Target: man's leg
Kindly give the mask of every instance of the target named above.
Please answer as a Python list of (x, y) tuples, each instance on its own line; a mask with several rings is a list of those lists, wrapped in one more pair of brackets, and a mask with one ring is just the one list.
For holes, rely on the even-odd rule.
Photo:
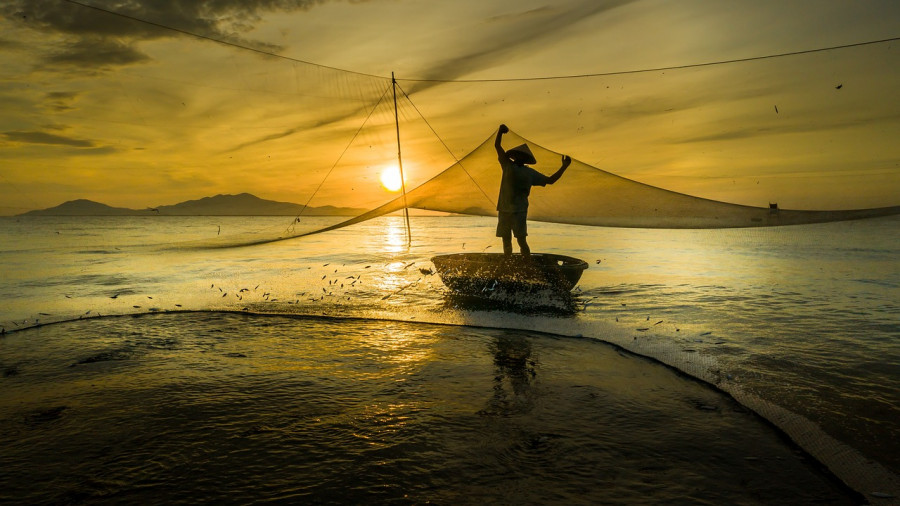
[(496, 236), (502, 238), (504, 255), (512, 255), (512, 213), (500, 212), (498, 214), (498, 223), (496, 232)]
[(521, 236), (516, 238), (520, 249), (521, 254), (524, 256), (530, 256), (530, 249), (527, 243), (525, 236)]
[(502, 236), (503, 247), (503, 251), (505, 255), (512, 255), (512, 235), (510, 231), (507, 231), (505, 235)]
[(526, 257), (530, 256), (530, 249), (527, 243), (526, 236), (527, 238), (527, 229), (526, 212), (515, 212), (513, 218), (513, 224), (512, 228), (520, 249), (521, 254)]

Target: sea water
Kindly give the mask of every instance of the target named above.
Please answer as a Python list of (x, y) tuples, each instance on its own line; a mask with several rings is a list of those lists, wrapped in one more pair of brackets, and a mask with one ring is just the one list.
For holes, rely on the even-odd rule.
[[(410, 502), (460, 499), (449, 492), (467, 482), (467, 497), (488, 497), (497, 486), (518, 485), (504, 496), (529, 500), (573, 500), (600, 475), (581, 478), (564, 464), (571, 488), (548, 490), (543, 483), (561, 478), (537, 462), (564, 462), (575, 448), (592, 448), (582, 465), (634, 470), (623, 455), (648, 443), (646, 431), (654, 426), (634, 413), (655, 404), (662, 413), (666, 387), (622, 394), (608, 411), (582, 403), (614, 391), (601, 375), (610, 354), (603, 341), (664, 363), (710, 384), (771, 421), (843, 480), (878, 501), (897, 487), (900, 417), (900, 283), (898, 218), (776, 228), (721, 230), (637, 230), (529, 223), (532, 250), (580, 257), (590, 264), (571, 297), (485, 293), (481, 301), (459, 300), (445, 289), (428, 259), (442, 253), (498, 251), (493, 220), (467, 217), (413, 217), (411, 245), (402, 218), (391, 216), (324, 234), (259, 246), (219, 249), (183, 247), (194, 242), (286, 226), (290, 219), (250, 217), (6, 218), (0, 220), (0, 324), (7, 334), (0, 342), (7, 435), (50, 452), (69, 452), (66, 468), (83, 461), (83, 469), (67, 478), (107, 476), (109, 481), (61, 489), (126, 501), (177, 482), (197, 455), (207, 455), (195, 499), (229, 479), (228, 454), (250, 455), (259, 443), (277, 462), (246, 461), (255, 476), (289, 468), (264, 487), (264, 497), (316, 497), (327, 502), (347, 485), (326, 473), (296, 491), (282, 482), (325, 461), (336, 474), (365, 465), (357, 500), (382, 489), (386, 498), (403, 498), (387, 476), (401, 466), (414, 476), (432, 476)], [(609, 426), (629, 424), (646, 432), (609, 453), (593, 445), (609, 436)], [(685, 482), (683, 466), (646, 471), (620, 478), (633, 485), (662, 472), (670, 486)], [(732, 412), (700, 394), (670, 393), (695, 412)], [(275, 450), (286, 441), (295, 441), (302, 432), (316, 458), (296, 460)], [(209, 431), (219, 431), (221, 447), (177, 451), (166, 444), (186, 445)], [(44, 458), (24, 450), (5, 469), (48, 469)], [(731, 455), (737, 459), (705, 467), (738, 476), (754, 455)], [(524, 468), (496, 481), (461, 470), (473, 462), (495, 477), (504, 463)], [(657, 459), (697, 462), (705, 450), (697, 448), (667, 451)], [(122, 471), (110, 471), (123, 457), (122, 447), (139, 453)], [(658, 499), (696, 496), (667, 489)], [(653, 496), (644, 486), (626, 487), (646, 499)], [(434, 324), (487, 332), (435, 330)], [(638, 372), (615, 388), (641, 383)], [(395, 387), (382, 406), (362, 399), (377, 399)], [(567, 421), (592, 428), (572, 434)], [(427, 457), (450, 465), (443, 475)], [(273, 324), (275, 318), (321, 318)], [(159, 408), (174, 402), (171, 419)], [(425, 391), (400, 386), (408, 381), (419, 384)], [(357, 438), (371, 432), (371, 447)], [(84, 436), (107, 431), (101, 441)], [(134, 423), (153, 425), (134, 433)], [(727, 497), (742, 497), (739, 485)]]

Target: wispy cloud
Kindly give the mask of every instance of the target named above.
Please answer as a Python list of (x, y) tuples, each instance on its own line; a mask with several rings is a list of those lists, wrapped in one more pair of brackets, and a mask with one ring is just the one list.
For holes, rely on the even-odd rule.
[(8, 131), (1, 134), (8, 140), (14, 142), (69, 146), (83, 148), (92, 148), (96, 146), (95, 143), (89, 140), (79, 139), (38, 131)]
[[(637, 0), (611, 0), (597, 1), (585, 1), (577, 6), (564, 8), (548, 6), (521, 12), (492, 17), (485, 20), (486, 29), (482, 31), (482, 36), (473, 38), (471, 44), (472, 49), (453, 58), (439, 61), (423, 71), (419, 78), (424, 79), (453, 79), (468, 75), (480, 70), (492, 68), (532, 49), (538, 48), (557, 38), (560, 32), (575, 24), (602, 13), (622, 6)], [(411, 91), (418, 91), (433, 86), (435, 83), (416, 83), (411, 87)]]
[(68, 91), (57, 91), (46, 93), (44, 99), (44, 106), (55, 112), (61, 112), (74, 109), (72, 104), (78, 97), (79, 93)]
[(64, 64), (68, 65), (90, 67), (121, 66), (148, 61), (150, 58), (130, 44), (115, 40), (111, 40), (100, 37), (93, 36), (81, 38), (69, 44), (62, 50), (46, 56), (46, 63), (52, 65)]

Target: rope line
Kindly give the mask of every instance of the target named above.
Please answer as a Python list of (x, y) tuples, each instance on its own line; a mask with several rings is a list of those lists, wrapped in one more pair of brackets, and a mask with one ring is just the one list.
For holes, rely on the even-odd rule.
[(492, 206), (496, 206), (496, 202), (492, 200), (463, 165), (459, 159), (455, 155), (449, 147), (435, 130), (425, 116), (421, 112), (402, 87), (397, 84), (398, 87), (416, 112), (422, 119), (431, 131), (444, 147), (455, 161), (471, 180), (479, 190), (491, 204)]
[(321, 68), (381, 79), (388, 79), (382, 76), (338, 68), (299, 59), (224, 40), (159, 23), (140, 18), (126, 14), (83, 3), (75, 0), (63, 0), (69, 3), (120, 17), (178, 33), (228, 46), (253, 52), (263, 55), (314, 66)]
[(515, 78), (476, 79), (426, 79), (398, 78), (398, 81), (415, 82), (454, 83), (477, 83), (558, 80), (626, 75), (685, 69), (755, 61), (808, 54), (899, 41), (900, 37), (891, 38), (811, 49), (759, 56), (681, 65), (620, 71), (553, 76), (546, 76)]
[(350, 147), (361, 132), (373, 114), (384, 99), (388, 91), (392, 87), (387, 86), (379, 99), (368, 113), (365, 119), (356, 131), (339, 156), (315, 190), (310, 196), (297, 215), (286, 230), (285, 233), (290, 234), (294, 234), (294, 226), (299, 221), (300, 217), (307, 208), (309, 204), (323, 185), (333, 171), (337, 166)]
[[(432, 79), (398, 78), (397, 81), (444, 83), (479, 83), (557, 80), (613, 76), (676, 70), (755, 61), (823, 52), (900, 41), (900, 36), (889, 38), (803, 50), (758, 56), (679, 65), (619, 71), (551, 76), (481, 79)], [(83, 3), (76, 0), (63, 0), (71, 4), (80, 6), (189, 36), (256, 53), (293, 62), (315, 66), (321, 68), (385, 80), (391, 79), (391, 77), (377, 75), (334, 67), (299, 59), (196, 33), (122, 13)]]

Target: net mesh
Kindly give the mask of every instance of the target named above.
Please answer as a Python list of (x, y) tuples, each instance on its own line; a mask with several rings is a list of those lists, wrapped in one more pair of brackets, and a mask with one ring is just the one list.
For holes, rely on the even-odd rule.
[[(675, 192), (628, 179), (573, 159), (571, 164), (561, 179), (551, 186), (533, 188), (529, 200), (528, 219), (536, 221), (578, 225), (641, 228), (731, 228), (793, 225), (859, 219), (900, 214), (900, 206), (847, 210), (796, 210), (780, 209), (774, 202), (763, 206), (748, 206), (712, 200)], [(217, 247), (258, 244), (300, 237), (342, 228), (408, 208), (476, 216), (496, 216), (496, 197), (499, 192), (501, 172), (494, 143), (496, 132), (467, 155), (436, 176), (401, 196), (357, 216), (326, 227), (308, 228), (300, 217), (284, 232), (276, 236), (263, 236), (248, 240), (231, 237), (217, 241)], [(560, 167), (563, 155), (532, 142), (511, 131), (503, 137), (503, 145), (508, 148), (526, 142), (538, 160), (534, 168), (548, 176)]]

